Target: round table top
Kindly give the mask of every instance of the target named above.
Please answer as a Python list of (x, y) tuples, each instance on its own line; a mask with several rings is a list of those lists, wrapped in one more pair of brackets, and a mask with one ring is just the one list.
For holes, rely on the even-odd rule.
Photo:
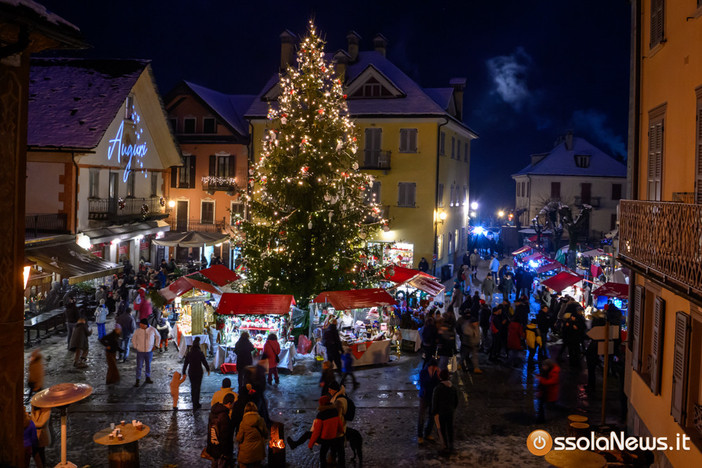
[(588, 421), (588, 417), (581, 415), (573, 414), (568, 416), (568, 421), (573, 422), (584, 423)]
[(90, 395), (93, 390), (91, 386), (86, 384), (66, 383), (61, 383), (39, 392), (32, 397), (31, 404), (37, 407), (44, 408), (50, 408), (64, 406), (74, 403), (83, 399)]
[(109, 439), (109, 434), (113, 431), (109, 427), (105, 429), (101, 430), (94, 434), (93, 441), (98, 444), (110, 446), (111, 445), (121, 445), (134, 442), (146, 436), (150, 431), (150, 427), (144, 424), (142, 430), (137, 430), (130, 422), (124, 425), (116, 425), (115, 428), (119, 428), (123, 436), (123, 440), (120, 440), (116, 437), (112, 439)]
[(560, 451), (552, 450), (544, 457), (547, 462), (555, 467), (564, 468), (603, 468), (606, 464), (606, 460), (604, 456), (594, 452), (590, 451), (575, 450), (571, 451)]

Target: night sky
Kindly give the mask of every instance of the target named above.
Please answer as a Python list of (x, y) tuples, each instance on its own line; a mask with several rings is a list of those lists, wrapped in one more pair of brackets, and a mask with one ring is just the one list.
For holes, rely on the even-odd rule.
[(392, 1), (384, 0), (344, 2), (322, 1), (296, 2), (212, 0), (159, 0), (112, 2), (88, 0), (38, 0), (49, 9), (77, 25), (93, 48), (70, 56), (150, 59), (162, 95), (183, 79), (227, 93), (255, 94), (278, 68), (280, 48), (279, 35), (285, 28), (303, 35), (308, 18), (314, 16), (318, 29), (326, 35), (328, 52), (346, 48), (345, 34), (352, 29), (361, 34), (361, 50), (372, 50), (372, 36), (381, 31), (389, 40), (387, 57), (424, 87), (447, 87), (450, 77), (467, 77), (464, 105), (466, 124), (481, 135), (472, 145), (471, 174), (471, 197), (481, 202), (486, 211), (514, 206), (514, 183), (510, 176), (528, 164), (530, 154), (550, 151), (556, 139), (570, 129), (610, 154), (626, 156), (630, 25), (628, 0), (534, 0)]

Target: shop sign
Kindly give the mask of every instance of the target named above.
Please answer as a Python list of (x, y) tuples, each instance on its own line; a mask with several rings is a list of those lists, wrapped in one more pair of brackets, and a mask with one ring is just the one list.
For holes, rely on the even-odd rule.
[[(136, 143), (129, 143), (124, 141), (124, 119), (120, 124), (119, 128), (113, 139), (109, 140), (108, 154), (107, 156), (109, 161), (115, 153), (117, 163), (124, 166), (124, 171), (123, 182), (127, 182), (129, 176), (132, 170), (143, 168), (143, 163), (148, 150), (147, 145), (145, 141), (141, 142), (143, 130), (140, 124), (141, 117), (136, 111), (132, 111), (132, 121), (135, 126), (135, 133)], [(148, 171), (143, 171), (146, 179), (148, 176)]]
[(119, 253), (119, 255), (128, 255), (129, 253), (129, 245), (127, 244), (121, 244), (118, 251)]

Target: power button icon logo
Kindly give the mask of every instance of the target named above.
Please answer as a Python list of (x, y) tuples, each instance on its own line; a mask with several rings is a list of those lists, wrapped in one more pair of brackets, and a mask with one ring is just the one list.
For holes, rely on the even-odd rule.
[(544, 456), (552, 449), (553, 441), (549, 433), (543, 430), (536, 430), (529, 434), (527, 441), (527, 447), (532, 454), (538, 456)]

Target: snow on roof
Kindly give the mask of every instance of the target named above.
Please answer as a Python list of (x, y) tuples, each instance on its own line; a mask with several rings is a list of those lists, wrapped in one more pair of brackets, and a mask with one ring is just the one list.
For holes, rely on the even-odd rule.
[[(514, 175), (556, 175), (579, 176), (626, 177), (627, 173), (626, 165), (610, 156), (582, 138), (573, 137), (573, 149), (567, 150), (565, 141), (558, 145), (542, 159), (534, 164), (530, 164)], [(590, 157), (588, 167), (579, 167), (576, 163), (576, 155), (586, 155)]]
[(12, 7), (21, 8), (26, 8), (30, 10), (40, 18), (50, 23), (55, 25), (69, 28), (79, 32), (78, 27), (69, 22), (57, 15), (51, 12), (44, 6), (32, 0), (0, 0), (0, 5), (4, 4)]
[(29, 146), (47, 147), (94, 148), (98, 145), (107, 129), (121, 108), (136, 82), (150, 62), (146, 60), (48, 58), (44, 59), (31, 59), (30, 74), (27, 141)]
[(242, 136), (247, 136), (249, 132), (248, 124), (244, 117), (244, 115), (256, 96), (254, 95), (231, 95), (222, 93), (190, 82), (185, 81), (185, 84), (195, 93), (215, 112)]
[(453, 88), (424, 88), (424, 92), (429, 96), (440, 106), (445, 110), (448, 110), (449, 106), (453, 93)]

